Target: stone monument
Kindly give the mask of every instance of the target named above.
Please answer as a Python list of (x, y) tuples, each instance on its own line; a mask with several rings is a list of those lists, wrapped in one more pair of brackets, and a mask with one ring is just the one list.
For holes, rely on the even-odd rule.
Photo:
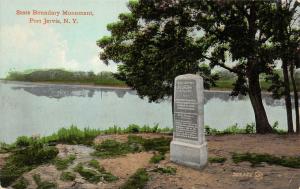
[(173, 128), (174, 128), (173, 137), (170, 148), (170, 158), (173, 162), (184, 165), (199, 169), (203, 167), (207, 164), (207, 144), (205, 139), (204, 126), (204, 103), (203, 80), (201, 76), (190, 74), (176, 76), (175, 81), (174, 97)]

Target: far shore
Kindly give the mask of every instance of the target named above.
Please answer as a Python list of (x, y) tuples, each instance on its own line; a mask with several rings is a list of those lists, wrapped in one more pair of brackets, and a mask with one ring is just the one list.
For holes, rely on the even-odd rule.
[[(8, 83), (25, 84), (32, 84), (41, 86), (45, 86), (49, 85), (49, 86), (53, 85), (66, 86), (80, 87), (91, 88), (95, 88), (112, 89), (135, 90), (125, 85), (98, 85), (91, 83), (85, 83), (67, 82), (38, 82), (20, 81), (12, 80), (0, 79), (0, 81), (3, 81)], [(228, 88), (221, 88), (215, 87), (208, 90), (207, 89), (204, 91), (222, 92), (231, 93), (232, 89)], [(263, 94), (271, 94), (271, 92), (266, 91), (262, 91)], [(300, 92), (298, 92), (299, 93), (300, 95)], [(293, 95), (292, 92), (291, 94)]]

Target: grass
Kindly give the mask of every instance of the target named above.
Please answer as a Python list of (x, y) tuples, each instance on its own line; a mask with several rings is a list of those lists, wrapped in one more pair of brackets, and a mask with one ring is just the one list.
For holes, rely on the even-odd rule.
[(6, 153), (16, 149), (16, 148), (21, 146), (25, 146), (29, 144), (34, 140), (44, 144), (54, 145), (58, 143), (67, 144), (82, 144), (90, 146), (93, 145), (94, 140), (98, 135), (107, 134), (119, 134), (142, 133), (172, 133), (172, 129), (168, 128), (161, 128), (157, 125), (152, 126), (146, 125), (142, 126), (131, 124), (127, 128), (123, 128), (115, 126), (103, 130), (97, 129), (88, 128), (80, 129), (77, 126), (73, 125), (67, 128), (61, 128), (55, 133), (49, 136), (34, 138), (26, 136), (20, 136), (15, 143), (11, 144), (7, 144), (0, 141), (0, 153)]
[(39, 174), (35, 174), (34, 176), (33, 174), (33, 179), (37, 185), (37, 188), (35, 189), (55, 189), (57, 188), (57, 184), (53, 182), (46, 181), (42, 181), (40, 176)]
[(109, 172), (107, 172), (104, 168), (100, 166), (97, 160), (91, 160), (88, 164), (88, 166), (91, 168), (84, 167), (82, 163), (79, 163), (74, 169), (74, 171), (78, 172), (84, 179), (91, 183), (97, 183), (101, 181), (113, 182), (119, 179), (115, 176)]
[(83, 165), (82, 164), (78, 164), (74, 169), (74, 171), (78, 172), (84, 179), (91, 183), (97, 183), (101, 181), (101, 175), (96, 171), (95, 170), (83, 167)]
[[(151, 127), (147, 125), (143, 126), (139, 126), (133, 124), (126, 128), (122, 128), (114, 126), (105, 130), (94, 129), (86, 128), (82, 130), (73, 125), (69, 128), (62, 128), (55, 133), (49, 136), (33, 138), (33, 137), (22, 136), (17, 138), (16, 142), (12, 144), (0, 143), (0, 153), (8, 153), (12, 154), (6, 159), (6, 165), (2, 168), (0, 176), (1, 184), (6, 187), (8, 186), (20, 177), (23, 173), (27, 172), (40, 165), (46, 163), (54, 162), (58, 169), (65, 169), (72, 159), (65, 159), (55, 158), (59, 151), (53, 146), (59, 143), (70, 144), (79, 144), (92, 145), (95, 137), (101, 134), (120, 134), (125, 133), (148, 132), (154, 133), (165, 132), (169, 132), (172, 130), (168, 128), (159, 128), (158, 125)], [(126, 144), (120, 144), (112, 142), (112, 144), (107, 143), (101, 146), (108, 149), (114, 146), (118, 146), (122, 153), (137, 152), (145, 149), (150, 150), (152, 149), (151, 144), (160, 145), (160, 143), (154, 144), (157, 140), (152, 140), (146, 141), (139, 138), (129, 137), (131, 141)], [(168, 140), (163, 147), (154, 147), (158, 150), (168, 150)], [(120, 155), (120, 152), (114, 151), (116, 152), (109, 151), (109, 156)], [(112, 178), (110, 174), (105, 174), (108, 180)], [(145, 142), (145, 147), (140, 144)], [(136, 142), (140, 139), (140, 143)]]
[(112, 182), (118, 180), (118, 177), (117, 177), (113, 175), (109, 172), (108, 172), (104, 169), (105, 168), (101, 166), (97, 160), (94, 159), (92, 160), (87, 164), (91, 167), (95, 169), (100, 173), (101, 173), (102, 176), (104, 180), (108, 182)]
[(280, 165), (285, 167), (296, 168), (300, 168), (300, 157), (287, 157), (285, 156), (279, 157), (268, 154), (247, 153), (233, 153), (232, 155), (232, 159), (234, 163), (244, 162), (245, 161), (250, 162), (252, 166), (257, 166), (264, 162), (269, 164), (270, 165)]
[(160, 162), (160, 161), (165, 159), (165, 154), (157, 153), (156, 153), (151, 157), (150, 162), (151, 163), (152, 163), (156, 164)]
[[(133, 124), (124, 129), (116, 126), (103, 130), (86, 128), (84, 129), (80, 129), (75, 126), (71, 126), (70, 128), (62, 128), (55, 133), (49, 136), (32, 138), (34, 137), (21, 136), (17, 138), (16, 142), (12, 143), (13, 144), (0, 143), (0, 153), (10, 153), (10, 156), (6, 160), (6, 165), (2, 168), (0, 176), (1, 183), (5, 188), (18, 179), (23, 173), (27, 172), (40, 165), (46, 163), (55, 162), (58, 169), (65, 169), (71, 162), (73, 158), (65, 159), (55, 158), (59, 151), (53, 146), (59, 143), (93, 145), (93, 141), (97, 135), (105, 134), (142, 133), (140, 132), (150, 133), (162, 133), (171, 132), (172, 130), (168, 128), (159, 128), (158, 125), (151, 127), (147, 125), (143, 126)], [(111, 157), (123, 155), (128, 153), (132, 153), (144, 151), (153, 151), (158, 153), (151, 158), (152, 163), (158, 162), (164, 158), (164, 154), (169, 150), (169, 145), (171, 141), (171, 137), (167, 137), (148, 139), (133, 135), (128, 135), (128, 142), (122, 143), (110, 140), (105, 141), (101, 144), (93, 147), (97, 150), (94, 155), (101, 157)], [(254, 124), (249, 124), (243, 128), (239, 128), (237, 124), (236, 124), (222, 131), (205, 126), (205, 131), (207, 135), (241, 134), (250, 134), (255, 133), (255, 128)], [(279, 134), (284, 134), (287, 132), (279, 129), (278, 128), (278, 124), (276, 121), (272, 128)], [(109, 173), (107, 177), (110, 177)]]
[(74, 181), (76, 178), (76, 174), (72, 172), (67, 172), (69, 171), (65, 172), (62, 172), (60, 178), (60, 180), (65, 181)]
[(251, 124), (247, 124), (246, 127), (242, 128), (239, 127), (238, 124), (235, 124), (221, 131), (214, 128), (208, 127), (210, 126), (205, 126), (205, 131), (206, 135), (218, 135), (235, 134), (254, 134), (256, 132), (255, 128), (255, 124), (253, 123)]
[(125, 184), (121, 186), (121, 189), (140, 189), (144, 188), (144, 187), (149, 179), (149, 176), (146, 170), (147, 169), (142, 168), (140, 169), (139, 169), (127, 180)]
[(124, 155), (128, 153), (132, 153), (137, 152), (136, 148), (132, 146), (131, 146), (127, 143), (121, 143), (117, 141), (113, 140), (105, 140), (100, 144), (95, 146), (95, 150), (96, 150), (93, 154), (93, 155), (104, 158), (113, 157)]
[(169, 151), (169, 147), (171, 140), (171, 138), (161, 137), (162, 138), (145, 139), (139, 136), (129, 135), (128, 137), (128, 141), (124, 143), (121, 143), (117, 141), (108, 139), (104, 141), (100, 144), (94, 147), (96, 151), (92, 154), (92, 155), (104, 158), (113, 157), (124, 155), (130, 153), (134, 153), (144, 151), (158, 151), (159, 153), (163, 155), (168, 151)]
[(57, 170), (63, 170), (67, 169), (69, 165), (73, 163), (73, 162), (76, 158), (76, 156), (74, 155), (70, 155), (66, 158), (59, 158), (57, 157), (54, 161), (54, 165), (56, 166)]
[(12, 185), (12, 188), (17, 189), (26, 189), (29, 184), (29, 182), (23, 177), (22, 177), (18, 179), (14, 185)]
[(175, 167), (172, 167), (168, 166), (166, 167), (159, 167), (153, 170), (154, 172), (158, 172), (162, 174), (164, 174), (175, 175), (177, 170)]
[(100, 172), (105, 172), (105, 171), (104, 167), (100, 166), (99, 162), (97, 160), (93, 159), (92, 160), (88, 162), (88, 165), (93, 168)]
[[(222, 135), (239, 134), (255, 134), (256, 132), (255, 125), (254, 123), (248, 124), (244, 127), (239, 127), (237, 123), (231, 126), (230, 126), (223, 130), (219, 130), (214, 128), (208, 127), (210, 126), (205, 126), (205, 134), (208, 135)], [(279, 134), (285, 134), (288, 132), (285, 130), (279, 129), (278, 126), (278, 122), (276, 121), (272, 126), (274, 133)]]
[(38, 166), (42, 164), (51, 162), (57, 155), (59, 151), (55, 147), (46, 145), (34, 139), (28, 140), (22, 137), (17, 139), (15, 151), (10, 152), (13, 153), (7, 158), (4, 166), (1, 171), (0, 177), (1, 183), (4, 187), (8, 186), (16, 180), (24, 173), (29, 171)]
[(209, 157), (208, 160), (210, 163), (224, 163), (227, 159), (224, 157)]

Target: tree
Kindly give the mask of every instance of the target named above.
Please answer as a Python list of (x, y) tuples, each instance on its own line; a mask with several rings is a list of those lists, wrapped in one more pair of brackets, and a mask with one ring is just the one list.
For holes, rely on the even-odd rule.
[(130, 1), (128, 5), (131, 13), (123, 13), (119, 15), (119, 21), (107, 25), (107, 29), (111, 32), (111, 36), (106, 36), (97, 41), (97, 45), (104, 50), (99, 57), (107, 63), (109, 59), (117, 63), (122, 63), (119, 67), (119, 71), (118, 78), (124, 80), (128, 85), (137, 90), (138, 94), (142, 98), (146, 96), (152, 101), (158, 101), (173, 94), (174, 78), (179, 75), (189, 73), (198, 73), (204, 77), (205, 87), (209, 88), (217, 78), (217, 75), (211, 74), (209, 67), (200, 63), (203, 59), (201, 56), (203, 51), (207, 50), (208, 46), (201, 46), (196, 43), (194, 38), (189, 35), (187, 19), (183, 7), (175, 6), (169, 7), (169, 4), (161, 1), (156, 6), (156, 1)]
[[(273, 15), (270, 16), (271, 20), (277, 20), (271, 24), (271, 30), (273, 34), (271, 41), (273, 43), (276, 50), (276, 55), (279, 61), (280, 59), (282, 64), (283, 78), (283, 82), (275, 82), (276, 87), (272, 86), (270, 88), (272, 91), (274, 96), (279, 97), (284, 95), (287, 115), (288, 130), (289, 134), (294, 132), (293, 123), (291, 95), (291, 91), (290, 87), (292, 82), (292, 89), (294, 94), (295, 104), (296, 126), (297, 132), (299, 129), (299, 112), (298, 97), (297, 88), (294, 77), (294, 71), (296, 63), (297, 57), (297, 49), (299, 45), (300, 39), (300, 32), (299, 28), (295, 27), (295, 23), (299, 22), (299, 14), (297, 14), (297, 8), (300, 4), (294, 0), (287, 0), (283, 2), (278, 1), (276, 5), (276, 10)], [(280, 79), (277, 75), (276, 79)], [(274, 81), (274, 76), (272, 80)]]
[[(272, 35), (269, 33), (270, 21), (268, 17), (273, 11), (274, 3), (259, 1), (205, 1), (201, 3), (191, 0), (188, 2), (193, 9), (196, 10), (194, 16), (196, 25), (200, 28), (203, 28), (205, 32), (205, 39), (210, 41), (207, 43), (213, 44), (213, 50), (210, 57), (207, 58), (210, 62), (211, 67), (219, 66), (237, 74), (237, 79), (234, 85), (233, 95), (244, 94), (248, 93), (250, 98), (251, 103), (254, 110), (256, 125), (256, 129), (258, 133), (267, 133), (272, 132), (262, 101), (260, 82), (260, 75), (263, 73), (267, 74), (273, 71), (274, 65), (274, 50), (268, 42)], [(231, 61), (236, 63), (231, 66), (225, 63), (229, 53)]]
[[(96, 44), (103, 49), (99, 57), (107, 63), (111, 60), (123, 63), (119, 67), (119, 78), (125, 80), (127, 84), (135, 89), (141, 97), (148, 96), (150, 101), (157, 101), (173, 94), (174, 78), (178, 75), (188, 73), (200, 73), (205, 79), (206, 87), (213, 85), (218, 76), (211, 74), (211, 69), (218, 66), (238, 75), (231, 95), (248, 94), (255, 114), (256, 127), (257, 133), (267, 133), (272, 132), (262, 101), (261, 90), (259, 79), (262, 73), (268, 74), (272, 73), (274, 66), (274, 49), (269, 41), (272, 35), (269, 31), (271, 23), (269, 17), (274, 11), (275, 3), (260, 1), (205, 1), (183, 0), (142, 0), (138, 1), (130, 1), (128, 6), (131, 13), (119, 14), (119, 21), (106, 26), (112, 35), (101, 38)], [(236, 63), (229, 66), (228, 61)], [(202, 65), (209, 63), (210, 67)]]

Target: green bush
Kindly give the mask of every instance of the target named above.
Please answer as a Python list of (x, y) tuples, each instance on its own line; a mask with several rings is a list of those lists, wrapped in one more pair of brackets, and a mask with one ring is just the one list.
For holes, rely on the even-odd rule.
[(274, 132), (278, 134), (285, 134), (288, 132), (281, 129), (278, 129), (279, 124), (277, 120), (272, 126)]
[(139, 133), (140, 131), (140, 127), (138, 125), (132, 124), (128, 126), (125, 132), (128, 133)]
[(252, 134), (256, 133), (256, 131), (255, 124), (253, 123), (249, 124), (247, 124), (245, 129), (245, 133), (248, 134)]

